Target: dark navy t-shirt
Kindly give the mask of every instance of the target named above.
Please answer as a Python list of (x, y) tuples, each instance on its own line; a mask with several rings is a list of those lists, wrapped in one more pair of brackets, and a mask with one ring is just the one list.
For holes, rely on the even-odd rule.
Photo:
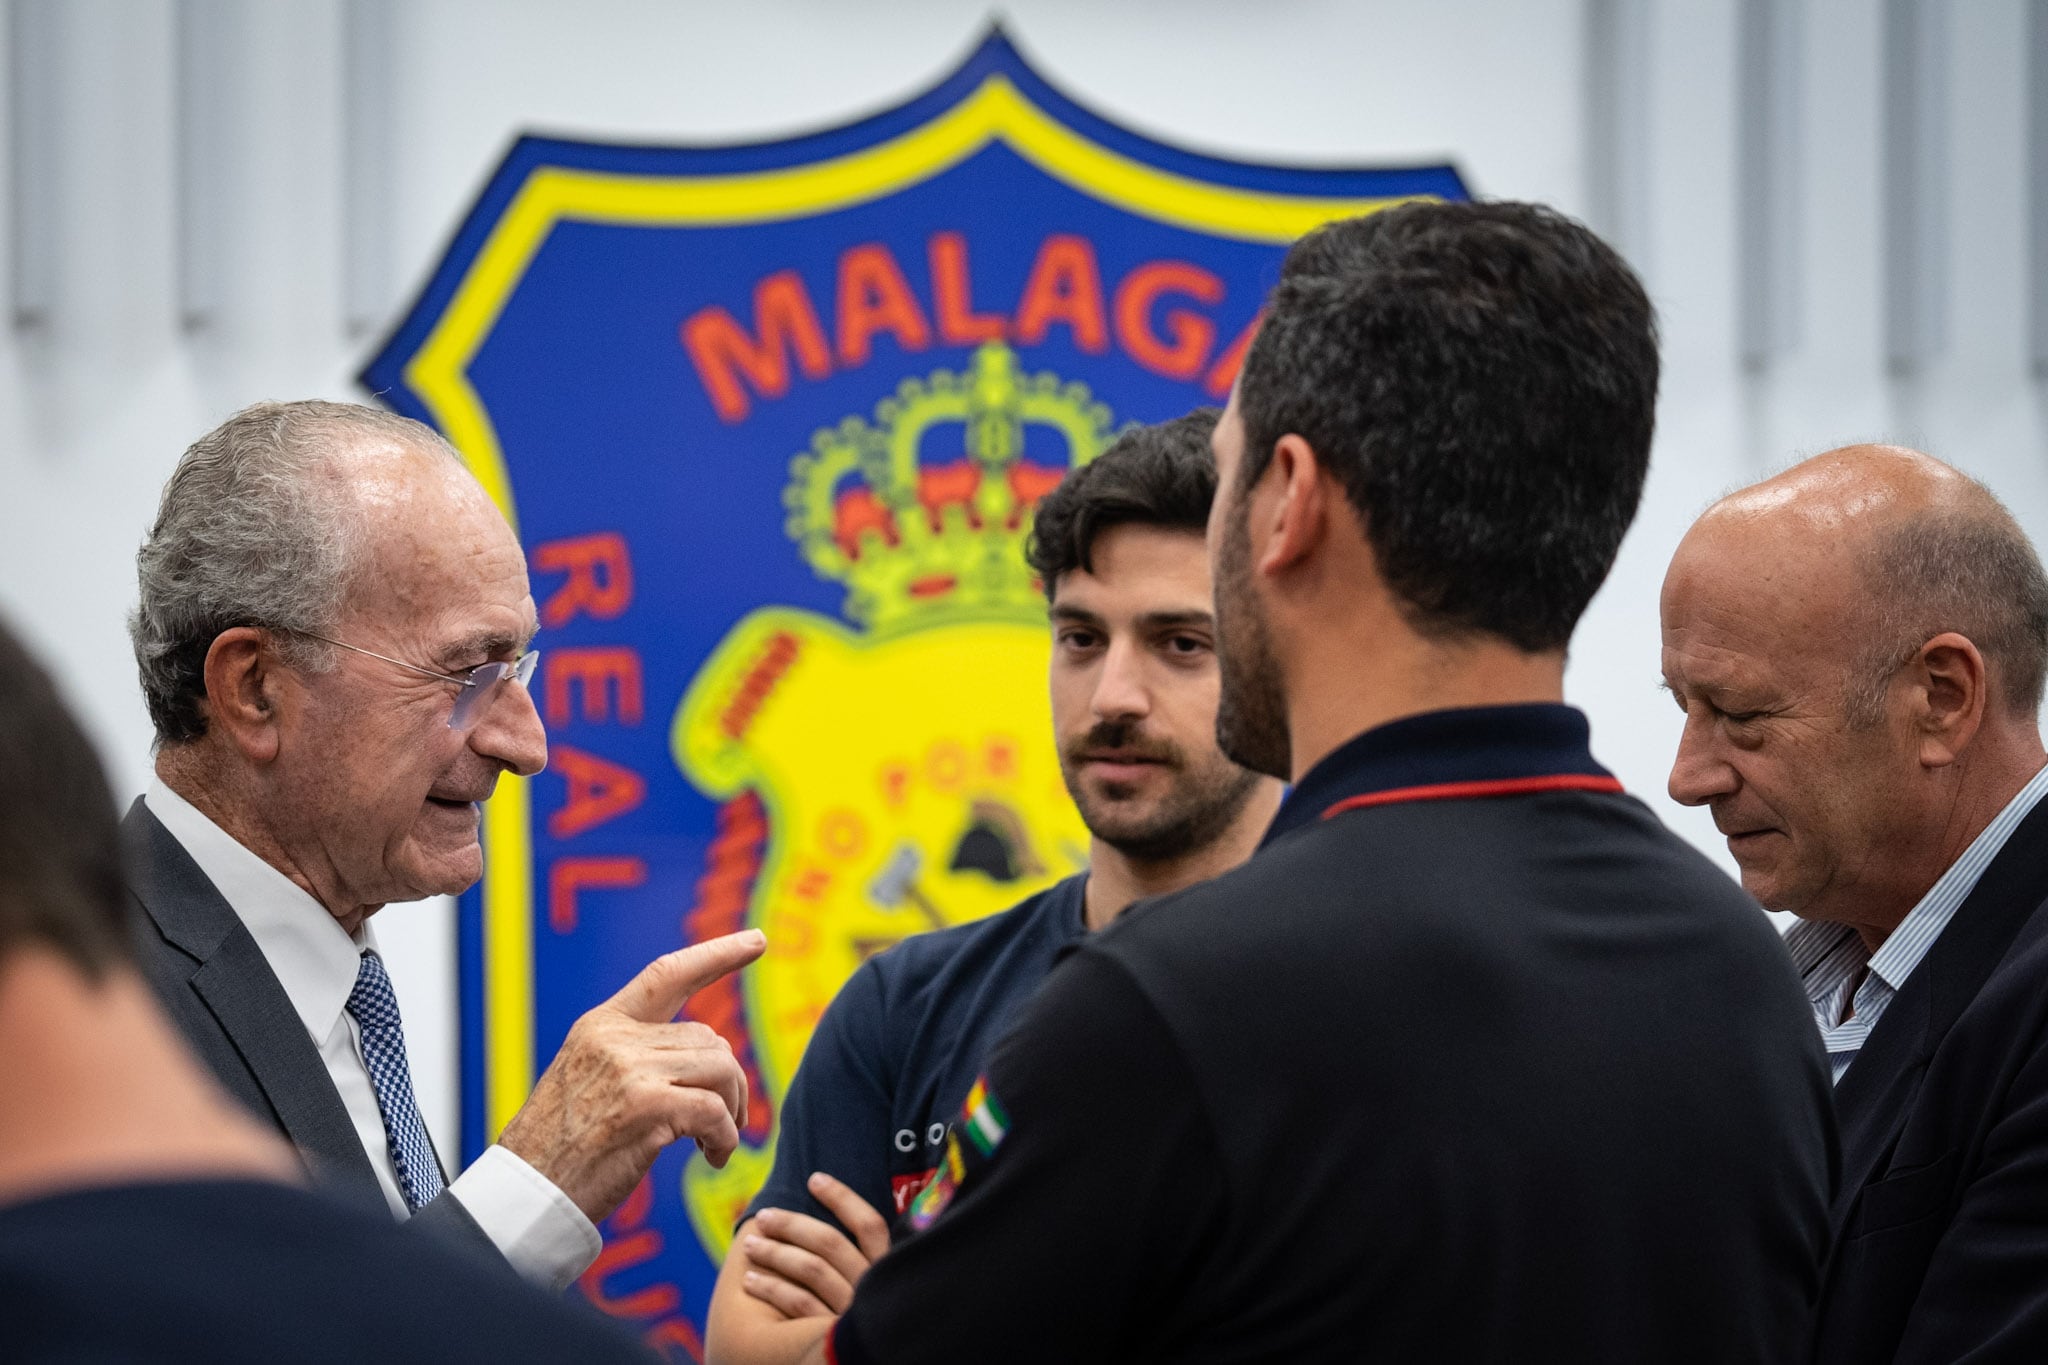
[(1084, 874), (1071, 877), (1008, 910), (970, 924), (913, 936), (862, 965), (841, 989), (818, 1023), (784, 1101), (772, 1174), (740, 1220), (771, 1206), (835, 1221), (805, 1188), (808, 1175), (821, 1170), (840, 1179), (893, 1221), (935, 1170), (942, 1156), (947, 1129), (996, 1044), (1051, 970), (1062, 949), (1085, 935)]

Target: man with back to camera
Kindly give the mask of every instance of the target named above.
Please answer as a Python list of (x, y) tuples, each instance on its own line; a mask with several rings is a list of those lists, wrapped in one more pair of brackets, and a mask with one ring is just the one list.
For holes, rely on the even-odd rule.
[(1560, 703), (1565, 646), (1631, 521), (1647, 468), (1657, 371), (1651, 307), (1627, 266), (1583, 227), (1534, 205), (1414, 204), (1323, 228), (1293, 247), (1216, 438), (1219, 489), (1209, 525), (1222, 673), (1218, 726), (1225, 753), (1295, 783), (1258, 852), (1238, 870), (1135, 908), (1064, 959), (996, 1052), (954, 1128), (951, 1207), (873, 1267), (813, 1357), (849, 1364), (959, 1360), (1726, 1362), (1791, 1360), (1816, 1283), (1825, 1234), (1831, 1135), (1826, 1067), (1783, 945), (1749, 898), (1629, 797), (1589, 753), (1585, 718)]
[(119, 867), (119, 837), (112, 797), (90, 746), (40, 668), (0, 625), (0, 1306), (0, 1355), (10, 1362), (149, 1361), (218, 1365), (492, 1362), (523, 1358), (625, 1363), (651, 1359), (607, 1322), (549, 1299), (506, 1272), (400, 1231), (380, 1211), (351, 1209), (298, 1187), (304, 1170), (291, 1148), (232, 1101), (184, 1046), (137, 968)]
[(797, 1359), (889, 1242), (889, 1222), (936, 1173), (946, 1128), (994, 1046), (1068, 945), (1108, 924), (1136, 900), (1177, 890), (1236, 865), (1250, 853), (1279, 803), (1279, 784), (1233, 764), (1215, 748), (1217, 670), (1211, 588), (1203, 534), (1216, 483), (1209, 442), (1217, 414), (1207, 410), (1125, 434), (1095, 460), (1073, 471), (1035, 509), (1030, 561), (1046, 589), (1053, 640), (1049, 692), (1063, 778), (1091, 834), (1088, 869), (1004, 912), (973, 924), (916, 936), (863, 965), (827, 1010), (800, 1065), (782, 1113), (774, 1170), (744, 1216), (713, 1298), (706, 1344), (712, 1365), (752, 1365)]
[(1710, 807), (1750, 892), (1767, 907), (1801, 917), (1786, 936), (1833, 1068), (1843, 1173), (1832, 1207), (1832, 1246), (1815, 1317), (1813, 1359), (1824, 1363), (2048, 1360), (2048, 805), (2048, 765), (2037, 720), (2048, 663), (2048, 578), (2020, 526), (1984, 487), (1943, 463), (1904, 448), (1860, 446), (1828, 452), (1721, 501), (1698, 520), (1676, 553), (1663, 587), (1663, 672), (1687, 719), (1669, 781), (1675, 800)]
[(545, 765), (545, 736), (528, 692), (537, 620), (522, 553), (512, 530), (452, 449), (422, 423), (358, 405), (301, 402), (248, 407), (191, 446), (166, 486), (157, 522), (138, 556), (140, 602), (130, 627), (156, 740), (156, 780), (126, 818), (144, 965), (174, 1019), (231, 1093), (293, 1141), (318, 1175), (474, 1249), (493, 1248), (533, 1280), (559, 1290), (591, 1263), (601, 1244), (594, 1225), (629, 1193), (668, 1143), (688, 1135), (719, 1165), (734, 1148), (747, 1101), (744, 1075), (723, 1039), (701, 1024), (671, 1022), (693, 991), (759, 956), (765, 941), (753, 930), (666, 955), (579, 1021), (495, 1146), (449, 1184), (414, 1101), (397, 1004), (368, 920), (385, 903), (465, 890), (481, 876), (480, 807), (504, 771), (530, 777)]

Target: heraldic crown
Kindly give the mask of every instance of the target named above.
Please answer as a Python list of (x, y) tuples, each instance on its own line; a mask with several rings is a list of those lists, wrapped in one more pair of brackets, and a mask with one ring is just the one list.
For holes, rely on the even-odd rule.
[[(1083, 385), (1046, 373), (1025, 376), (1013, 350), (998, 341), (979, 347), (965, 372), (941, 371), (903, 380), (894, 396), (877, 403), (872, 424), (856, 416), (814, 433), (812, 452), (795, 456), (785, 493), (789, 530), (816, 573), (848, 585), (845, 614), (876, 632), (916, 627), (953, 616), (1043, 618), (1043, 593), (1024, 556), (1034, 507), (1069, 471), (1091, 461), (1113, 438), (1111, 412)], [(1064, 444), (1065, 462), (1048, 464), (1037, 455), (1051, 443)]]

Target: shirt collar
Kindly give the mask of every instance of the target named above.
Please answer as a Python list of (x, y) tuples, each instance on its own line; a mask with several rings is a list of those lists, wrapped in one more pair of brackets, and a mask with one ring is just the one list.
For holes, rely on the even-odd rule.
[(1084, 871), (1062, 881), (1052, 889), (1051, 895), (1061, 903), (1058, 909), (1058, 924), (1068, 937), (1079, 938), (1087, 934), (1086, 915), (1086, 890), (1089, 879), (1088, 873)]
[(1551, 778), (1588, 778), (1619, 791), (1619, 783), (1589, 754), (1590, 725), (1581, 711), (1558, 702), (1441, 710), (1405, 717), (1369, 730), (1344, 743), (1312, 767), (1284, 800), (1265, 836), (1266, 843), (1318, 820), (1335, 804), (1365, 796), (1491, 794), (1415, 791), (1457, 784), (1516, 784)]
[[(1868, 971), (1895, 992), (1905, 983), (2017, 828), (2048, 793), (2048, 766), (2044, 766), (2008, 803), (1937, 880), (1887, 938), (1876, 953), (1867, 955)], [(1785, 942), (1803, 976), (1823, 961), (1853, 930), (1850, 926), (1822, 921), (1801, 921), (1786, 931)], [(1859, 939), (1858, 956), (1863, 957)]]
[(367, 920), (352, 937), (315, 898), (226, 832), (157, 777), (144, 796), (147, 807), (183, 847), (245, 925), (312, 1037), (322, 1041), (332, 1033), (354, 988), (363, 951), (374, 951), (377, 945)]
[(1840, 942), (1854, 931), (1850, 926), (1836, 922), (1800, 919), (1792, 923), (1784, 932), (1784, 943), (1797, 971), (1804, 977), (1823, 962)]
[(1924, 956), (2018, 826), (2048, 791), (2048, 767), (2043, 767), (1987, 825), (1870, 958), (1868, 969), (1897, 991)]

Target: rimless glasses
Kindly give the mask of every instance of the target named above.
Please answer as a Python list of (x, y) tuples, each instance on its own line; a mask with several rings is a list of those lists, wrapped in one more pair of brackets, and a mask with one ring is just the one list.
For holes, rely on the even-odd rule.
[(528, 684), (537, 666), (539, 651), (531, 648), (514, 660), (488, 662), (468, 670), (463, 675), (451, 675), (383, 655), (309, 631), (297, 631), (302, 635), (431, 677), (458, 684), (463, 690), (458, 694), (447, 723), (450, 729), (468, 731), (481, 719), (489, 698), (494, 694), (499, 684), (509, 678), (523, 688)]

